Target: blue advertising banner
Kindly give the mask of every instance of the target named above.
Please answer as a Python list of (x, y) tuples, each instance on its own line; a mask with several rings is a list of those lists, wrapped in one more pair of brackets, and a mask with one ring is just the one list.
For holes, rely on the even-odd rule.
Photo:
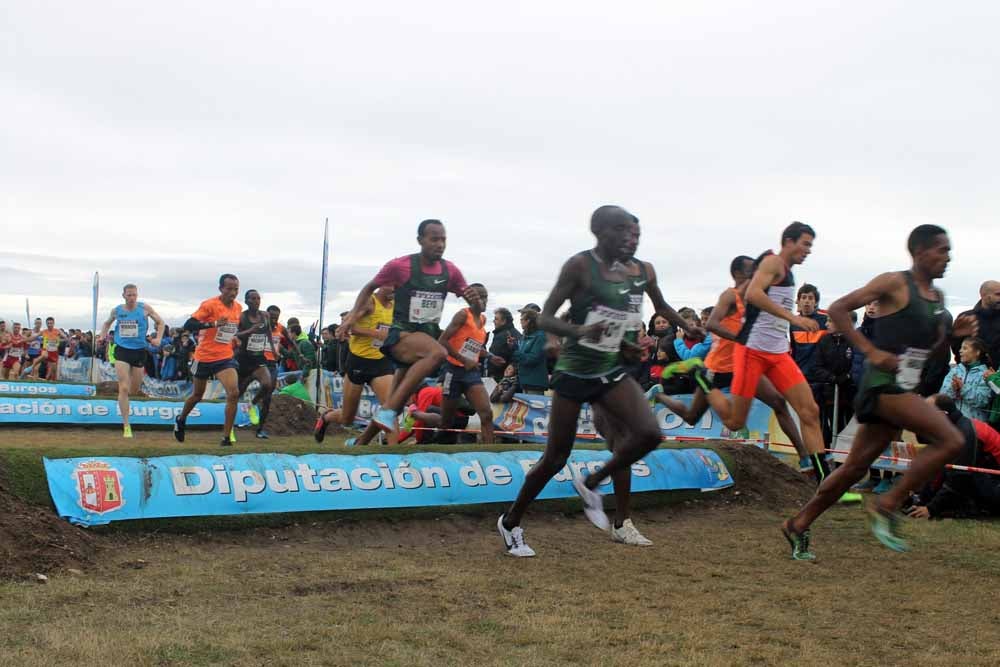
[(0, 381), (0, 394), (7, 394), (41, 396), (93, 396), (97, 393), (95, 386), (86, 384), (61, 384), (37, 382)]
[[(145, 459), (117, 457), (43, 459), (49, 486), (58, 514), (78, 525), (97, 525), (119, 520), (168, 517), (429, 506), (508, 502), (516, 496), (526, 473), (540, 456), (540, 452), (519, 451), (500, 453), (416, 453), (408, 455), (318, 455), (246, 454), (221, 457), (185, 455)], [(718, 490), (733, 485), (729, 470), (714, 451), (703, 449), (656, 450), (632, 466), (632, 491), (637, 492), (678, 489)], [(575, 497), (571, 480), (603, 465), (611, 455), (603, 450), (581, 450), (573, 452), (565, 468), (543, 489), (539, 499)]]
[[(88, 425), (93, 424), (121, 424), (121, 415), (117, 401), (97, 399), (67, 399), (40, 397), (34, 398), (5, 398), (0, 398), (0, 424), (27, 423), (72, 424)], [(180, 414), (182, 403), (161, 401), (132, 401), (130, 405), (130, 424), (135, 425), (155, 425), (172, 426), (175, 417)], [(186, 422), (190, 425), (222, 425), (224, 421), (224, 403), (201, 403), (193, 409)], [(249, 424), (246, 404), (240, 404), (237, 414), (236, 426), (245, 426)]]

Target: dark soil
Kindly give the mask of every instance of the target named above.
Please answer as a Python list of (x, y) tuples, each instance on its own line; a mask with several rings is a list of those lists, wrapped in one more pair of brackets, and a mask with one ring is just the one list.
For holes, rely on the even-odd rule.
[(282, 436), (302, 435), (311, 433), (315, 424), (317, 413), (315, 406), (292, 396), (276, 394), (272, 396), (269, 414), (264, 427), (271, 435)]
[(79, 567), (91, 562), (99, 544), (96, 538), (55, 515), (51, 508), (29, 504), (9, 492), (4, 481), (4, 471), (0, 468), (0, 579), (18, 578), (38, 573), (43, 574), (70, 567)]
[(717, 446), (734, 460), (734, 466), (730, 471), (734, 478), (735, 484), (725, 495), (727, 501), (731, 502), (736, 501), (779, 512), (801, 506), (811, 498), (815, 489), (815, 485), (812, 479), (795, 470), (771, 454), (756, 446), (744, 444), (734, 444), (718, 441)]

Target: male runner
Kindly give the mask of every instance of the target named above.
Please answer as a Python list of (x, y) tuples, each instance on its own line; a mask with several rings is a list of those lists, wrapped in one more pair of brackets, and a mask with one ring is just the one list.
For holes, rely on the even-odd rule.
[[(886, 492), (878, 496), (869, 512), (871, 531), (882, 544), (896, 551), (906, 551), (907, 544), (898, 534), (898, 510), (911, 492), (920, 488), (963, 450), (964, 438), (942, 412), (928, 405), (916, 392), (927, 360), (950, 342), (944, 319), (944, 296), (932, 283), (943, 276), (950, 261), (950, 243), (945, 229), (934, 225), (920, 225), (911, 232), (906, 246), (912, 258), (911, 270), (885, 273), (833, 303), (827, 312), (851, 343), (866, 355), (865, 371), (855, 401), (855, 414), (860, 424), (846, 461), (822, 482), (814, 496), (796, 516), (784, 522), (783, 531), (792, 548), (793, 560), (815, 560), (809, 548), (810, 525), (852, 485), (861, 479), (878, 456), (905, 428), (917, 434), (928, 446), (920, 450), (901, 479)], [(877, 300), (879, 316), (871, 341), (851, 326), (850, 312)], [(974, 316), (962, 315), (955, 320), (950, 337), (962, 338), (978, 333), (978, 324)]]
[(48, 317), (45, 321), (47, 327), (40, 332), (43, 354), (39, 359), (44, 358), (46, 362), (46, 380), (52, 382), (56, 381), (58, 376), (59, 354), (59, 346), (61, 342), (68, 340), (68, 335), (60, 329), (55, 329), (55, 321), (53, 317)]
[[(712, 388), (722, 390), (730, 387), (733, 380), (733, 361), (737, 337), (742, 326), (745, 313), (744, 297), (755, 271), (755, 263), (752, 257), (740, 255), (731, 262), (730, 271), (735, 287), (728, 288), (721, 294), (708, 319), (707, 329), (713, 334), (713, 346), (704, 361), (709, 373)], [(801, 458), (809, 458), (800, 433), (790, 413), (786, 402), (768, 379), (761, 375), (754, 396), (773, 409), (777, 420)], [(696, 424), (709, 408), (704, 388), (697, 386), (689, 407), (673, 397), (660, 394), (654, 398), (691, 425)]]
[(268, 436), (264, 428), (268, 412), (259, 412), (256, 403), (266, 400), (268, 407), (274, 387), (270, 370), (267, 365), (266, 351), (275, 349), (271, 331), (271, 317), (259, 308), (261, 299), (258, 291), (252, 289), (245, 292), (245, 302), (248, 309), (241, 314), (239, 322), (239, 330), (236, 335), (239, 345), (237, 357), (238, 369), (238, 395), (242, 397), (253, 380), (258, 381), (258, 389), (249, 408), (249, 415), (251, 423), (257, 426), (256, 437), (267, 440)]
[(187, 331), (200, 333), (191, 369), (194, 380), (193, 392), (185, 402), (181, 414), (175, 419), (174, 436), (178, 442), (184, 442), (187, 416), (204, 395), (208, 379), (213, 376), (223, 385), (226, 393), (225, 418), (221, 446), (231, 446), (235, 439), (233, 428), (239, 398), (237, 364), (234, 358), (234, 349), (242, 307), (235, 299), (239, 290), (239, 281), (236, 276), (228, 273), (219, 276), (219, 296), (202, 302), (199, 307), (185, 323), (183, 327)]
[(42, 322), (41, 318), (35, 318), (32, 331), (25, 333), (25, 337), (28, 342), (27, 355), (28, 360), (24, 367), (25, 372), (29, 373), (32, 379), (37, 379), (40, 371), (40, 367), (43, 357), (41, 353), (43, 344), (41, 338)]
[(478, 301), (478, 293), (468, 286), (462, 274), (454, 264), (442, 258), (446, 245), (445, 227), (439, 220), (429, 219), (419, 223), (417, 239), (421, 252), (389, 261), (360, 292), (354, 306), (337, 329), (337, 339), (345, 340), (354, 324), (361, 318), (375, 290), (387, 284), (396, 288), (392, 325), (381, 348), (382, 352), (398, 366), (390, 398), (376, 413), (372, 421), (378, 428), (391, 433), (398, 430), (397, 416), (407, 399), (425, 378), (435, 372), (446, 359), (447, 353), (437, 339), (440, 334), (439, 322), (442, 315), (446, 296), (450, 292), (463, 297), (470, 305)]
[(796, 315), (791, 310), (795, 302), (795, 281), (790, 267), (803, 263), (811, 251), (816, 232), (809, 226), (800, 222), (793, 222), (782, 232), (780, 253), (776, 255), (768, 251), (758, 259), (758, 267), (747, 288), (745, 321), (738, 337), (733, 356), (733, 374), (730, 399), (712, 385), (701, 362), (679, 362), (686, 366), (671, 365), (664, 373), (686, 367), (705, 394), (710, 405), (731, 432), (743, 428), (761, 377), (766, 377), (789, 403), (798, 416), (805, 447), (816, 471), (817, 481), (822, 481), (829, 473), (818, 410), (810, 388), (801, 371), (789, 354), (789, 325), (794, 324), (807, 331), (817, 331), (819, 324), (813, 319)]
[(344, 426), (353, 425), (365, 384), (369, 385), (382, 406), (388, 401), (391, 393), (394, 371), (391, 360), (383, 354), (382, 347), (393, 321), (394, 289), (393, 285), (383, 285), (377, 289), (351, 329), (348, 355), (343, 380), (342, 408), (329, 410), (318, 417), (314, 430), (314, 437), (317, 442), (322, 442), (328, 425), (335, 422)]
[(2, 378), (8, 380), (16, 380), (20, 378), (21, 364), (25, 356), (27, 345), (27, 340), (23, 335), (20, 322), (13, 322), (12, 329), (6, 340), (6, 352), (2, 366)]
[(468, 287), (478, 292), (478, 301), (458, 312), (438, 339), (449, 354), (442, 370), (441, 382), (443, 394), (441, 425), (442, 432), (437, 440), (448, 445), (457, 442), (457, 433), (447, 431), (452, 428), (460, 399), (464, 395), (475, 410), (480, 420), (481, 444), (492, 444), (494, 440), (493, 416), (489, 396), (483, 385), (480, 369), (480, 362), (485, 353), (487, 334), (485, 329), (486, 317), (483, 312), (488, 300), (487, 290), (482, 284), (474, 283)]
[(158, 348), (163, 337), (165, 323), (152, 307), (138, 300), (137, 285), (127, 283), (123, 288), (124, 304), (114, 307), (105, 321), (98, 336), (98, 342), (103, 343), (107, 338), (111, 325), (117, 322), (114, 334), (115, 351), (114, 364), (118, 385), (118, 406), (122, 417), (124, 438), (133, 438), (129, 421), (130, 407), (130, 394), (139, 394), (147, 359), (147, 344), (148, 320), (152, 319), (156, 326), (155, 336), (148, 341), (149, 347)]
[[(597, 238), (596, 248), (576, 254), (565, 263), (539, 317), (539, 328), (567, 339), (561, 350), (551, 385), (554, 391), (549, 423), (549, 437), (543, 456), (528, 473), (517, 498), (505, 514), (498, 518), (497, 527), (509, 555), (528, 558), (536, 554), (525, 542), (520, 523), (526, 508), (553, 476), (564, 467), (574, 444), (579, 413), (583, 403), (597, 404), (627, 427), (608, 464), (584, 479), (574, 478), (574, 486), (583, 499), (585, 515), (601, 530), (609, 531), (610, 523), (603, 510), (601, 494), (594, 490), (602, 480), (624, 469), (658, 446), (662, 436), (641, 388), (624, 370), (621, 353), (623, 346), (634, 354), (636, 346), (625, 342), (625, 335), (635, 315), (631, 309), (631, 286), (625, 264), (635, 250), (638, 218), (619, 206), (601, 206), (591, 216), (591, 231)], [(656, 275), (651, 265), (642, 263), (648, 275), (645, 287), (657, 312), (695, 336), (703, 336), (702, 330), (684, 320), (665, 302), (656, 282)], [(557, 317), (556, 313), (567, 299), (571, 302), (569, 323)]]

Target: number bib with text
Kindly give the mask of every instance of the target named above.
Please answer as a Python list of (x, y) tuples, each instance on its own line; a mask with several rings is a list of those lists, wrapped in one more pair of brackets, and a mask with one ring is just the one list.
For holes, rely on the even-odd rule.
[(899, 356), (899, 364), (896, 375), (896, 384), (901, 388), (908, 391), (916, 389), (920, 382), (922, 372), (929, 356), (929, 351), (920, 349), (911, 348), (907, 348), (905, 352)]
[(248, 339), (247, 344), (247, 351), (250, 352), (260, 353), (264, 351), (267, 340), (267, 334), (251, 334)]
[(217, 328), (214, 340), (218, 343), (227, 344), (231, 343), (237, 331), (237, 324), (231, 323), (227, 323)]
[(477, 361), (483, 348), (483, 344), (478, 341), (471, 339), (467, 339), (459, 351), (459, 356), (463, 359), (470, 361)]
[[(380, 349), (383, 345), (384, 341), (378, 338), (373, 337), (371, 343), (372, 348), (376, 349)], [(379, 324), (376, 329), (381, 332), (387, 332), (390, 327), (384, 324)]]
[(595, 306), (587, 315), (584, 326), (603, 322), (605, 326), (599, 340), (580, 339), (578, 344), (591, 349), (612, 353), (619, 351), (623, 338), (634, 315), (629, 312), (616, 310), (602, 306)]
[(117, 326), (118, 334), (120, 338), (139, 338), (139, 322), (136, 320), (119, 320)]
[(439, 323), (443, 313), (445, 296), (442, 293), (422, 291), (414, 291), (410, 298), (409, 319), (411, 323), (419, 324), (428, 323)]

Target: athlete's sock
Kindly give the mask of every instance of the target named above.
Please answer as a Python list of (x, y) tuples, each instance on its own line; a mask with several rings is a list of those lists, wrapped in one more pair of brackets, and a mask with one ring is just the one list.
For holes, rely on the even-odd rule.
[(829, 463), (827, 461), (825, 453), (815, 453), (810, 455), (810, 459), (812, 460), (816, 477), (817, 484), (820, 484), (830, 473)]

